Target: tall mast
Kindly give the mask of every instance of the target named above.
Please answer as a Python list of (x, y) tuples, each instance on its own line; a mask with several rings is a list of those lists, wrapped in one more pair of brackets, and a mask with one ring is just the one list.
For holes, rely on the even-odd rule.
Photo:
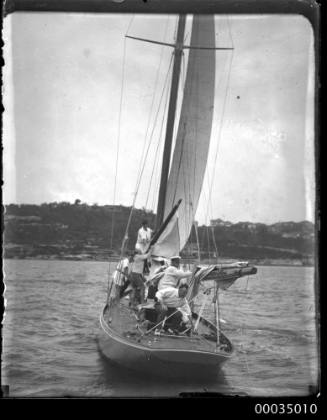
[(174, 128), (175, 116), (180, 73), (182, 56), (186, 17), (185, 15), (180, 15), (178, 23), (177, 36), (176, 43), (174, 47), (174, 60), (172, 78), (170, 95), (168, 112), (166, 129), (166, 133), (163, 157), (161, 176), (157, 209), (156, 228), (158, 230), (163, 221), (164, 215), (164, 211), (168, 178), (172, 144)]

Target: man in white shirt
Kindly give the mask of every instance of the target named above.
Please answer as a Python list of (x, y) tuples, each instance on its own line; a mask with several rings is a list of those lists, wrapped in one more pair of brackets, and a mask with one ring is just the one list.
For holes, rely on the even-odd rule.
[(113, 289), (112, 287), (111, 296), (111, 303), (113, 303), (117, 301), (120, 297), (122, 288), (128, 280), (129, 270), (129, 259), (126, 255), (117, 265), (115, 270), (112, 275)]
[(137, 239), (135, 247), (135, 249), (140, 251), (143, 255), (147, 250), (150, 244), (152, 234), (152, 230), (148, 226), (148, 221), (144, 220), (141, 227), (138, 231)]
[(161, 257), (153, 257), (151, 261), (151, 268), (149, 277), (146, 282), (146, 284), (148, 287), (148, 298), (153, 299), (155, 296), (155, 294), (158, 289), (158, 284), (160, 280), (163, 276), (165, 271), (168, 266), (167, 261), (165, 258)]
[[(185, 271), (180, 269), (180, 256), (172, 256), (171, 259), (171, 264), (164, 272), (164, 276), (160, 280), (158, 286), (158, 291), (167, 287), (177, 287), (181, 283), (185, 283), (187, 278), (190, 278), (192, 275), (192, 271)], [(181, 279), (185, 279), (184, 281)]]
[[(145, 254), (147, 251), (150, 245), (153, 230), (148, 227), (148, 221), (144, 220), (141, 227), (138, 231), (137, 239), (135, 247), (135, 250), (141, 252), (139, 253)], [(149, 265), (150, 265), (147, 259), (145, 259), (144, 262), (144, 271), (143, 269), (144, 274), (149, 274)]]
[[(192, 312), (186, 298), (188, 290), (188, 284), (183, 284), (178, 287), (180, 288), (168, 287), (157, 291), (156, 296), (157, 301), (156, 308), (158, 313), (157, 324), (163, 321), (166, 316), (167, 320), (167, 325), (165, 325), (166, 329), (170, 326), (174, 332), (181, 332), (186, 330), (186, 324), (189, 322), (193, 330)], [(155, 333), (158, 332), (158, 328)], [(161, 324), (159, 330), (162, 326)]]

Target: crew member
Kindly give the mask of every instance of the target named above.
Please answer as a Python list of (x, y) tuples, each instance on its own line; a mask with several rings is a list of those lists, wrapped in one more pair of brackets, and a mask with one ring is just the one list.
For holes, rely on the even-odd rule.
[(152, 249), (151, 247), (147, 254), (142, 254), (140, 250), (135, 250), (131, 269), (131, 273), (129, 279), (130, 279), (130, 283), (133, 289), (130, 298), (131, 305), (134, 309), (139, 304), (143, 304), (145, 299), (145, 289), (143, 273), (144, 265), (144, 261), (151, 255)]
[(164, 271), (166, 270), (168, 266), (167, 261), (165, 258), (161, 257), (153, 257), (152, 259), (152, 263), (151, 272), (150, 276), (146, 283), (148, 287), (148, 298), (153, 299), (158, 289), (158, 284), (160, 280), (164, 275)]
[[(150, 245), (152, 233), (154, 231), (148, 227), (148, 223), (147, 220), (143, 220), (141, 228), (138, 231), (137, 239), (135, 247), (136, 250), (141, 252), (142, 254), (146, 253)], [(150, 270), (149, 267), (151, 262), (146, 259), (147, 260), (144, 260), (143, 270), (143, 274), (149, 274)]]
[(130, 263), (128, 256), (126, 255), (117, 265), (115, 270), (112, 275), (113, 288), (111, 294), (111, 303), (116, 303), (119, 299), (121, 295), (122, 291), (122, 288), (125, 288), (125, 284), (128, 283), (129, 267), (129, 261)]
[(148, 226), (148, 221), (144, 220), (141, 227), (138, 231), (137, 239), (135, 247), (135, 249), (141, 251), (142, 255), (143, 254), (147, 251), (150, 244), (152, 234), (152, 230)]
[[(187, 331), (187, 322), (191, 323), (189, 328), (193, 330), (192, 312), (186, 298), (188, 290), (188, 284), (181, 284), (179, 288), (171, 287), (167, 287), (158, 291), (156, 295), (157, 302), (155, 306), (158, 315), (157, 320), (157, 324), (161, 323), (166, 316), (167, 320), (167, 325), (163, 328), (167, 329), (170, 327), (175, 333)], [(155, 334), (160, 333), (161, 326), (157, 326), (160, 327), (156, 329)]]
[[(167, 287), (177, 287), (181, 283), (185, 283), (187, 278), (190, 278), (192, 275), (192, 271), (185, 271), (180, 268), (180, 256), (172, 256), (171, 259), (171, 265), (164, 271), (164, 275), (160, 280), (158, 286), (158, 291)], [(184, 281), (181, 279), (185, 279)]]

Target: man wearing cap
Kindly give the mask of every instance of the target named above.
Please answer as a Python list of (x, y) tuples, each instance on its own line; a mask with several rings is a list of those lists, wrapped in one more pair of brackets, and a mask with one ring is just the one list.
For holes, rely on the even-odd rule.
[(186, 282), (186, 280), (183, 281), (182, 279), (186, 279), (192, 276), (192, 271), (185, 271), (180, 269), (180, 256), (172, 256), (171, 259), (171, 265), (164, 271), (164, 275), (160, 280), (158, 286), (158, 290), (160, 290), (169, 287), (178, 287), (179, 283)]
[(158, 289), (158, 284), (160, 280), (164, 275), (164, 271), (167, 269), (168, 265), (167, 261), (165, 258), (161, 257), (153, 257), (152, 259), (151, 272), (150, 276), (147, 281), (146, 283), (148, 287), (148, 293), (147, 297), (152, 300), (155, 296), (155, 294)]

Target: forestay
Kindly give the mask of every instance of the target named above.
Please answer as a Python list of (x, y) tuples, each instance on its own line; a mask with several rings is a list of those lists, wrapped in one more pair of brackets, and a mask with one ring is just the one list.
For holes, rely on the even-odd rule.
[[(189, 58), (179, 123), (173, 156), (168, 181), (164, 215), (165, 219), (179, 199), (183, 199), (178, 211), (179, 217), (174, 218), (174, 227), (170, 226), (170, 234), (160, 240), (155, 247), (154, 254), (163, 256), (168, 258), (175, 254), (177, 249), (182, 250), (189, 237), (197, 208), (203, 182), (207, 161), (211, 132), (213, 113), (215, 82), (215, 50), (209, 48), (215, 48), (215, 29), (213, 16), (195, 16), (193, 20)], [(179, 243), (175, 244), (178, 238)]]

